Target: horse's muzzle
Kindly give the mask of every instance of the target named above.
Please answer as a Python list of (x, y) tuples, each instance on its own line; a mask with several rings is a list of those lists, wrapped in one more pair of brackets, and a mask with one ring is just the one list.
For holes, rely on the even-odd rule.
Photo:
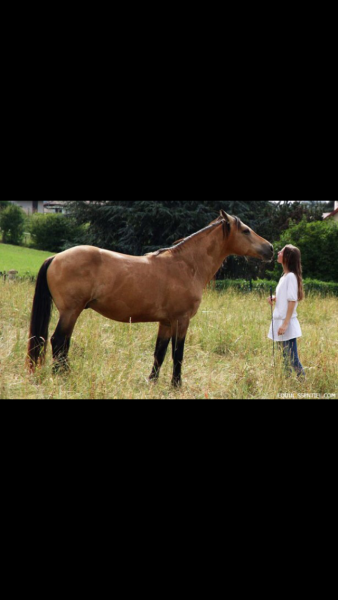
[(274, 257), (274, 249), (273, 245), (269, 244), (263, 247), (261, 253), (262, 253), (262, 257), (265, 263), (266, 262), (272, 262), (272, 261)]

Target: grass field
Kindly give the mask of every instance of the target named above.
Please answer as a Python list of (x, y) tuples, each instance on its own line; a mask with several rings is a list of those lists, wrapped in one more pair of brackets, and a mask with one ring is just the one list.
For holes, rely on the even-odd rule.
[[(51, 366), (51, 350), (49, 345), (46, 365), (34, 376), (28, 374), (24, 368), (29, 322), (34, 286), (28, 282), (0, 282), (0, 399), (203, 399), (274, 399), (279, 397), (310, 398), (338, 397), (338, 346), (337, 327), (338, 299), (309, 296), (299, 308), (300, 318), (304, 336), (299, 345), (301, 361), (306, 368), (307, 380), (300, 384), (293, 375), (290, 379), (285, 376), (280, 358), (277, 352), (276, 369), (273, 364), (271, 343), (267, 338), (270, 321), (270, 308), (265, 299), (256, 294), (243, 295), (233, 292), (220, 293), (207, 290), (200, 311), (192, 322), (188, 335), (183, 373), (183, 388), (175, 391), (170, 385), (172, 370), (171, 352), (167, 356), (158, 385), (150, 384), (148, 380), (152, 365), (157, 332), (157, 325), (124, 325), (107, 320), (91, 311), (85, 311), (81, 316), (74, 332), (70, 353), (71, 371), (67, 376), (53, 376)], [(57, 311), (54, 309), (50, 336), (57, 321)]]
[(33, 276), (37, 275), (40, 268), (45, 260), (53, 254), (49, 252), (43, 252), (38, 250), (22, 247), (5, 244), (0, 243), (0, 272), (3, 272), (11, 270), (17, 270), (20, 276), (28, 275)]

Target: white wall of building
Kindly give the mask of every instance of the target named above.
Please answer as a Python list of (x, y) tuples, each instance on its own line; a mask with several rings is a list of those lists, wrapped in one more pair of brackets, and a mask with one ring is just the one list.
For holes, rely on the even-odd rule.
[(32, 200), (11, 200), (10, 202), (19, 206), (24, 209), (27, 214), (31, 214), (35, 212), (43, 213), (44, 209), (43, 200), (34, 201)]

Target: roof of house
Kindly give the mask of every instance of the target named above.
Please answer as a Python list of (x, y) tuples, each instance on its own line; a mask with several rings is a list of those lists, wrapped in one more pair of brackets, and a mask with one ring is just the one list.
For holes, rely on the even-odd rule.
[(336, 209), (332, 212), (328, 214), (323, 218), (327, 219), (330, 218), (336, 215), (337, 213), (338, 215), (338, 208)]
[(60, 205), (62, 206), (66, 204), (66, 201), (56, 200), (50, 200), (48, 201), (44, 201), (44, 206), (51, 206), (49, 207), (60, 206)]

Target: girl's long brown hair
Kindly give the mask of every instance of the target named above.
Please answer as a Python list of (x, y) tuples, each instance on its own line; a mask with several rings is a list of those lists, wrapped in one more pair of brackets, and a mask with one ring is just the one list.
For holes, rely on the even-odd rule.
[(287, 245), (284, 250), (283, 259), (283, 264), (287, 269), (288, 271), (293, 273), (296, 275), (298, 282), (298, 300), (301, 301), (304, 299), (304, 292), (302, 272), (301, 251), (296, 247), (291, 245)]

